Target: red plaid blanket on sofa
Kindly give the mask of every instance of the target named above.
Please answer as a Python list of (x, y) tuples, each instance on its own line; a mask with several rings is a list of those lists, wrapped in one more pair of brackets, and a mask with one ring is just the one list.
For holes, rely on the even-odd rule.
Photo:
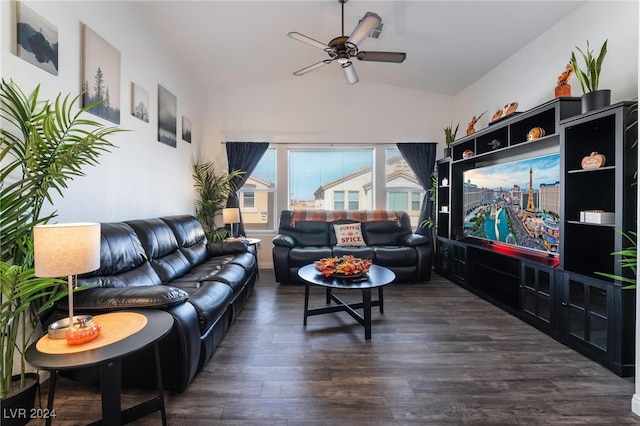
[(350, 220), (358, 222), (381, 221), (394, 221), (399, 227), (401, 224), (401, 212), (390, 210), (370, 210), (348, 211), (307, 210), (292, 210), (290, 226), (295, 228), (295, 222), (302, 221), (319, 221), (332, 222), (342, 220)]

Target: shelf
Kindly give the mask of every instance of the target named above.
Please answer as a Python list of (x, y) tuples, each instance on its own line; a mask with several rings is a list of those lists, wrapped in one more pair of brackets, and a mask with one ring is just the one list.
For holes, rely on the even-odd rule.
[(582, 226), (591, 226), (604, 227), (615, 228), (615, 224), (603, 224), (590, 222), (586, 222), (571, 220), (569, 220), (565, 221), (569, 224), (577, 225)]
[(595, 173), (610, 170), (615, 170), (616, 166), (604, 166), (599, 168), (593, 169), (576, 169), (568, 170), (567, 172), (568, 174), (589, 173)]

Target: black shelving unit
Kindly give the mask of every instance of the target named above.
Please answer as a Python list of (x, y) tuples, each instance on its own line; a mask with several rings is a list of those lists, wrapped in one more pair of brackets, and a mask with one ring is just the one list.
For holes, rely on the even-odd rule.
[[(621, 268), (619, 258), (610, 254), (628, 246), (620, 231), (636, 230), (636, 189), (637, 152), (632, 144), (637, 140), (637, 128), (629, 129), (629, 124), (638, 118), (628, 110), (632, 103), (624, 102), (584, 114), (580, 113), (580, 98), (559, 98), (501, 121), (452, 143), (452, 158), (438, 160), (437, 167), (440, 181), (446, 173), (448, 186), (440, 185), (438, 189), (438, 224), (435, 270), (446, 277), (602, 364), (621, 376), (634, 375), (635, 339), (635, 290), (626, 290), (620, 282), (597, 274), (601, 272), (631, 277), (630, 271)], [(557, 255), (514, 248), (475, 239), (465, 239), (463, 233), (463, 172), (479, 166), (541, 155), (558, 151), (561, 157), (560, 242)], [(600, 210), (613, 213), (614, 221), (606, 223), (586, 223), (581, 211)], [(581, 169), (582, 158), (598, 151), (606, 157), (605, 166), (590, 170)], [(527, 134), (532, 127), (544, 127), (547, 136), (527, 141)], [(463, 151), (474, 151), (472, 156), (463, 159)], [(447, 211), (441, 212), (443, 205), (448, 205)]]

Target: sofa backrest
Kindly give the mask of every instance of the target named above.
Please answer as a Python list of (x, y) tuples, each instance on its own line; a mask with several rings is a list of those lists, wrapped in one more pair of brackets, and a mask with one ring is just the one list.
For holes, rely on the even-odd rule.
[(185, 255), (180, 251), (176, 237), (171, 228), (166, 222), (159, 218), (153, 219), (133, 220), (125, 222), (132, 227), (138, 236), (145, 251), (147, 257), (151, 265), (164, 283), (184, 275), (191, 269), (191, 264)]
[(178, 249), (189, 261), (192, 266), (202, 263), (207, 259), (207, 239), (201, 224), (195, 217), (188, 215), (162, 217), (161, 219), (172, 229), (178, 245)]
[(161, 284), (161, 280), (155, 270), (151, 267), (142, 244), (135, 231), (126, 223), (120, 222), (116, 223), (101, 223), (100, 267), (98, 270), (78, 276), (78, 285), (92, 285), (97, 284), (104, 287), (147, 286)]
[[(279, 233), (293, 236), (298, 246), (336, 246), (337, 240), (333, 226), (334, 224), (357, 223), (357, 221), (345, 219), (330, 222), (315, 220), (292, 222), (292, 210), (285, 210), (280, 213)], [(409, 215), (405, 212), (393, 212), (398, 214), (398, 221), (394, 220), (369, 220), (362, 222), (361, 228), (364, 240), (367, 245), (396, 245), (401, 237), (408, 235), (413, 233)]]

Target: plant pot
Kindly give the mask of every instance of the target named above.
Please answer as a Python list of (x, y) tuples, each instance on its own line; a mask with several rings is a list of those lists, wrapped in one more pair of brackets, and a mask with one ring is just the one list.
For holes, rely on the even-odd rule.
[(605, 107), (610, 105), (611, 90), (607, 89), (601, 89), (603, 90), (598, 90), (584, 94), (581, 98), (581, 113), (585, 113), (594, 110)]
[[(6, 397), (1, 400), (2, 411), (1, 422), (3, 426), (20, 426), (25, 425), (30, 421), (35, 400), (36, 391), (39, 381), (36, 373), (26, 373), (26, 387), (13, 391)], [(19, 380), (19, 375), (14, 375), (12, 379), (14, 383)]]
[(449, 147), (445, 148), (444, 149), (444, 157), (451, 157), (452, 151), (453, 150)]

